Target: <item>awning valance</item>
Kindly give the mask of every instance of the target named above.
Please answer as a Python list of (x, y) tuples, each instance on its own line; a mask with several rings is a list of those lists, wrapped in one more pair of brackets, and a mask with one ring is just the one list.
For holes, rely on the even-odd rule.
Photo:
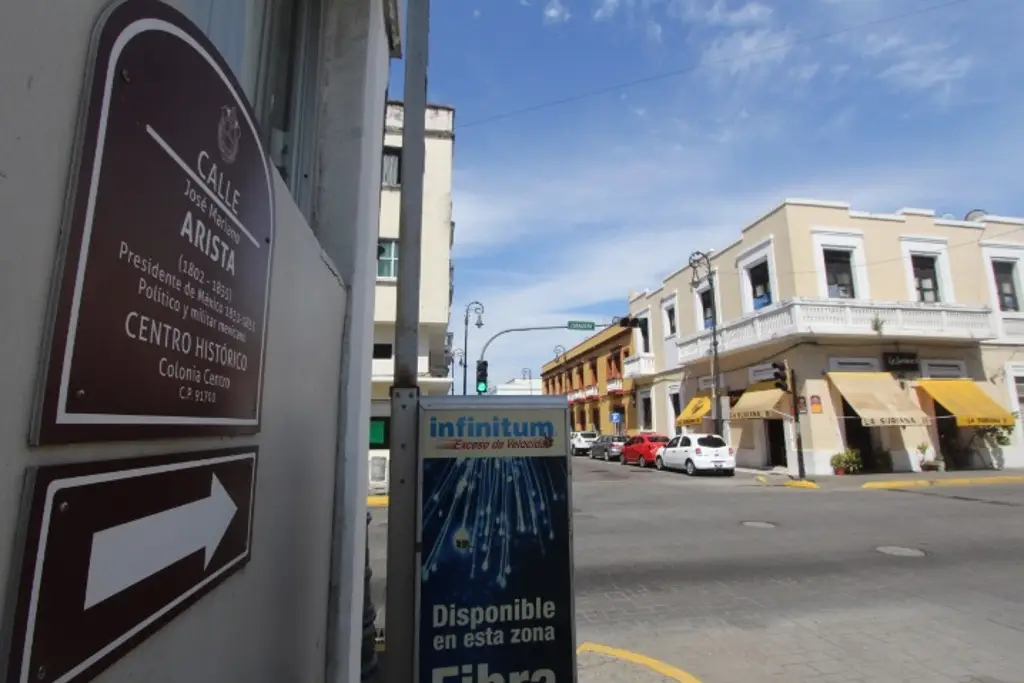
[(787, 395), (784, 391), (775, 386), (774, 381), (758, 382), (748, 387), (740, 397), (730, 411), (730, 419), (735, 420), (768, 419), (783, 419), (789, 415)]
[(921, 379), (917, 385), (945, 409), (954, 416), (958, 426), (969, 427), (996, 426), (1014, 426), (1015, 416), (994, 401), (975, 381), (968, 379)]
[(829, 372), (827, 377), (860, 417), (864, 426), (872, 427), (889, 426), (924, 426), (930, 424), (931, 420), (913, 401), (901, 387), (899, 382), (889, 373), (877, 372)]
[(711, 401), (710, 392), (705, 392), (701, 391), (694, 395), (684, 409), (676, 419), (676, 426), (687, 426), (700, 424), (705, 416), (711, 411)]

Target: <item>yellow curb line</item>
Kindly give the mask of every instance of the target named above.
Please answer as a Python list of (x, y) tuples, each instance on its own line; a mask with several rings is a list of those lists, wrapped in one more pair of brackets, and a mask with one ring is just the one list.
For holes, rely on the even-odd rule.
[(368, 496), (367, 501), (367, 506), (373, 508), (387, 507), (388, 505), (389, 498), (386, 494), (382, 496)]
[(626, 650), (614, 648), (595, 643), (586, 642), (579, 645), (576, 653), (591, 652), (602, 654), (626, 661), (644, 666), (666, 677), (682, 683), (701, 683), (701, 681), (690, 674), (669, 664), (642, 654)]
[(898, 481), (878, 481), (863, 483), (861, 489), (892, 489), (913, 488), (937, 486), (968, 486), (998, 484), (1024, 484), (1024, 476), (1018, 475), (1003, 476), (950, 478), (946, 479), (929, 479)]
[(804, 480), (791, 480), (784, 483), (785, 487), (793, 488), (808, 489), (820, 489), (819, 485), (813, 482)]

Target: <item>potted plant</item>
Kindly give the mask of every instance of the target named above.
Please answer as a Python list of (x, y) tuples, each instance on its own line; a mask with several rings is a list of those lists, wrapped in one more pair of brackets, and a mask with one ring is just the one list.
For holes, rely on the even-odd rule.
[(845, 453), (837, 453), (831, 456), (830, 463), (835, 475), (845, 475)]
[(835, 474), (839, 475), (859, 473), (862, 469), (862, 463), (860, 453), (857, 449), (847, 448), (842, 452), (834, 454), (829, 461)]
[(944, 463), (940, 454), (936, 453), (935, 458), (929, 460), (927, 456), (930, 447), (928, 443), (922, 442), (916, 448), (919, 454), (921, 471), (925, 472), (944, 471)]

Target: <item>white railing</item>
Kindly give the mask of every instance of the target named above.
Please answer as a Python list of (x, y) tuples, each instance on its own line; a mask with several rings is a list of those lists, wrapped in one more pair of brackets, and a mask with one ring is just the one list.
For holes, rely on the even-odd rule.
[(627, 357), (623, 365), (625, 378), (634, 378), (654, 374), (654, 356), (650, 353), (641, 353), (637, 355)]
[(583, 398), (583, 390), (576, 390), (568, 393), (568, 400), (570, 403), (584, 399)]
[(619, 392), (623, 390), (623, 383), (622, 379), (611, 379), (607, 381), (607, 392)]
[[(807, 335), (896, 338), (901, 337), (964, 340), (986, 340), (996, 338), (991, 312), (987, 307), (964, 306), (949, 304), (921, 304), (910, 302), (880, 302), (851, 300), (802, 298), (785, 301), (723, 325), (719, 330), (719, 353), (725, 353), (790, 336)], [(679, 362), (685, 363), (710, 354), (711, 330), (705, 330), (678, 341)]]
[(584, 390), (584, 398), (590, 398), (598, 396), (598, 387), (595, 385), (588, 385)]

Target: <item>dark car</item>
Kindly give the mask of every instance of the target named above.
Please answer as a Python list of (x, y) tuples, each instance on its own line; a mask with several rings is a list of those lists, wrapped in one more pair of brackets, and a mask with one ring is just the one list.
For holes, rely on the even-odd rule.
[(623, 444), (627, 441), (629, 437), (625, 435), (602, 435), (592, 444), (589, 456), (592, 458), (599, 458), (607, 461), (618, 460), (621, 455)]

